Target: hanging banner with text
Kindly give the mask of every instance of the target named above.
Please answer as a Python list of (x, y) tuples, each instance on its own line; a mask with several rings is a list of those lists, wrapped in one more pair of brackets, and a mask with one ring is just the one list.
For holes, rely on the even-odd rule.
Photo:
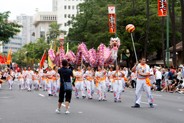
[(167, 0), (158, 0), (158, 16), (162, 17), (163, 16), (167, 16), (167, 7), (168, 3), (167, 5)]
[(111, 6), (113, 5), (109, 6), (108, 7), (108, 13), (109, 27), (109, 33), (115, 34), (116, 32), (116, 17), (115, 6)]

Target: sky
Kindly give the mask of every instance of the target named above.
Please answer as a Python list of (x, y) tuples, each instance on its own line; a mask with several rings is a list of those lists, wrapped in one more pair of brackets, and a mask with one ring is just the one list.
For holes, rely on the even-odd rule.
[(17, 18), (15, 17), (21, 14), (24, 14), (32, 16), (36, 13), (35, 11), (37, 7), (39, 11), (52, 11), (52, 0), (0, 0), (0, 12), (9, 11), (11, 12), (9, 19), (10, 20), (14, 20)]

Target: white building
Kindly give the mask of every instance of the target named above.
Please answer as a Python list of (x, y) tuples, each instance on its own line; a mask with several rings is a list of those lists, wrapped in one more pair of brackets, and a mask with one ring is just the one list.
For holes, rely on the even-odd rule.
[(57, 7), (58, 3), (57, 4), (58, 0), (52, 0), (52, 10), (53, 12), (57, 11)]
[(46, 40), (47, 36), (49, 30), (49, 26), (52, 22), (56, 22), (57, 20), (57, 16), (56, 12), (37, 12), (35, 16), (34, 17), (34, 21), (33, 23), (35, 27), (35, 39), (41, 38), (45, 38)]
[(58, 24), (62, 25), (60, 27), (60, 29), (67, 32), (68, 34), (69, 28), (72, 26), (69, 23), (69, 21), (73, 18), (71, 17), (75, 17), (77, 14), (79, 10), (78, 4), (79, 6), (79, 4), (84, 2), (86, 0), (57, 0), (57, 5), (58, 3), (57, 8), (58, 6), (57, 11), (57, 15), (58, 19), (57, 20)]
[(20, 49), (22, 48), (22, 39), (20, 35), (17, 35), (12, 38), (10, 38), (8, 43), (4, 43), (3, 45), (1, 41), (0, 44), (0, 52), (3, 53), (7, 53), (9, 49), (12, 49), (12, 52), (16, 52)]
[(18, 24), (22, 25), (22, 29), (21, 27), (20, 31), (21, 29), (20, 34), (22, 38), (23, 43), (22, 44), (24, 45), (29, 43), (33, 41), (34, 41), (34, 37), (33, 33), (34, 31), (33, 18), (32, 16), (28, 16), (23, 14), (19, 15), (21, 16), (17, 16), (17, 20), (16, 20)]

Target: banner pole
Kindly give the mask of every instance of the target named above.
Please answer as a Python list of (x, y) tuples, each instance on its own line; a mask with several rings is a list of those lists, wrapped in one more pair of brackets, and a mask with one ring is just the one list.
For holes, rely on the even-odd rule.
[(131, 36), (133, 47), (136, 60), (136, 63), (138, 63), (138, 60), (136, 51), (134, 42), (133, 35), (131, 32)]

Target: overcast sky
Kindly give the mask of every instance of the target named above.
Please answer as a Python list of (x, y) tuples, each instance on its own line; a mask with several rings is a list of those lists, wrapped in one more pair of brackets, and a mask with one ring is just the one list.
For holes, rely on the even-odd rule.
[(30, 15), (34, 15), (35, 13), (36, 8), (38, 8), (39, 11), (52, 11), (52, 0), (0, 0), (0, 12), (9, 11), (11, 11), (10, 18), (10, 20), (12, 20), (16, 19), (16, 16), (22, 14)]

